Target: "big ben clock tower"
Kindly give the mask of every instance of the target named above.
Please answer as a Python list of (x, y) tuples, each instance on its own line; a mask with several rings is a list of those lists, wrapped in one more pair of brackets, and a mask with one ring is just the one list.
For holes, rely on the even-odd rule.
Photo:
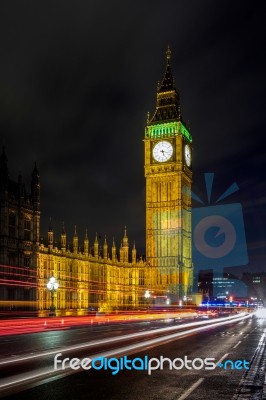
[(149, 267), (149, 286), (157, 296), (170, 296), (172, 302), (180, 300), (191, 291), (193, 276), (191, 254), (191, 200), (190, 193), (192, 178), (192, 138), (188, 129), (181, 118), (179, 95), (175, 87), (170, 65), (171, 53), (169, 46), (166, 53), (167, 61), (165, 74), (161, 84), (158, 83), (156, 109), (154, 115), (148, 119), (145, 131), (145, 167), (146, 189), (146, 260)]

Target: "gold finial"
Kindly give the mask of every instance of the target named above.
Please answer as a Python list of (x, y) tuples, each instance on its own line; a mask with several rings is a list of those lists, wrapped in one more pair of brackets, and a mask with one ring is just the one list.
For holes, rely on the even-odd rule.
[(74, 227), (74, 236), (77, 236), (77, 232), (76, 225)]
[(166, 53), (167, 61), (168, 66), (170, 64), (171, 54), (170, 46), (168, 45)]
[(148, 112), (147, 115), (147, 125), (149, 123), (150, 117), (150, 112)]
[(160, 81), (158, 79), (157, 86), (157, 91), (159, 91), (160, 87)]
[(86, 227), (85, 234), (85, 240), (89, 239), (88, 238), (88, 231)]

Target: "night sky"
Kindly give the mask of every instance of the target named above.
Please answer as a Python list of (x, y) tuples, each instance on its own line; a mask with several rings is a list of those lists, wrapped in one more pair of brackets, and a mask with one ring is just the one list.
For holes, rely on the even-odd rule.
[(118, 248), (126, 224), (130, 243), (135, 239), (138, 253), (145, 254), (145, 187), (143, 161), (144, 151), (143, 138), (147, 112), (154, 113), (157, 82), (163, 78), (166, 62), (165, 53), (168, 43), (172, 51), (172, 70), (181, 99), (181, 113), (190, 127), (193, 138), (193, 191), (206, 201), (203, 172), (215, 172), (213, 198), (217, 199), (233, 182), (237, 182), (240, 190), (222, 203), (242, 202), (250, 262), (244, 269), (254, 271), (266, 269), (265, 257), (266, 223), (266, 195), (265, 174), (266, 168), (265, 139), (266, 126), (265, 107), (266, 78), (265, 43), (265, 6), (262, 1), (180, 1), (176, 0), (146, 1), (65, 1), (2, 1), (0, 8), (0, 41), (1, 51), (0, 74), (0, 138), (8, 156), (10, 178), (16, 180), (20, 170), (29, 190), (30, 175), (36, 160), (41, 180), (41, 232), (45, 237), (51, 216), (54, 230), (58, 239), (63, 220), (70, 240), (76, 224), (80, 242), (87, 226), (90, 240), (94, 240), (96, 230), (102, 241), (106, 233), (109, 245), (114, 235)]

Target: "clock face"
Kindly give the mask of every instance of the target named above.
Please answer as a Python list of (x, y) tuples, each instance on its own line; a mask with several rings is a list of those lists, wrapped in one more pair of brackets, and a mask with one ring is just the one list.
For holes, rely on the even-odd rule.
[(167, 141), (159, 141), (153, 148), (153, 152), (152, 150), (153, 157), (156, 161), (161, 162), (165, 162), (169, 160), (172, 156), (173, 152), (173, 147), (171, 143)]
[(189, 168), (191, 165), (191, 150), (190, 146), (186, 144), (184, 149), (185, 161), (186, 164)]

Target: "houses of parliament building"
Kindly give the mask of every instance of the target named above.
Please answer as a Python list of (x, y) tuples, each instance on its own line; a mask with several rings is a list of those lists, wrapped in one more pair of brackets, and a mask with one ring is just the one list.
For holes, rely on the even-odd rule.
[(135, 245), (131, 245), (125, 228), (122, 234), (121, 246), (117, 248), (114, 239), (111, 243), (105, 238), (101, 248), (97, 236), (90, 242), (86, 231), (83, 238), (79, 237), (75, 227), (72, 238), (68, 236), (63, 225), (59, 242), (55, 242), (52, 224), (50, 224), (45, 240), (40, 238), (40, 181), (38, 169), (35, 163), (32, 173), (30, 192), (27, 191), (20, 174), (16, 182), (9, 177), (7, 156), (4, 147), (0, 159), (0, 309), (15, 310), (37, 310), (41, 316), (51, 305), (51, 294), (47, 288), (48, 278), (55, 277), (59, 285), (54, 297), (54, 302), (58, 315), (84, 314), (91, 309), (102, 311), (137, 309), (154, 304), (175, 304), (192, 291), (193, 272), (191, 254), (191, 198), (190, 193), (192, 177), (192, 137), (181, 116), (179, 94), (176, 90), (171, 70), (171, 52), (168, 47), (166, 54), (166, 69), (163, 79), (157, 88), (156, 110), (152, 116), (148, 115), (144, 136), (144, 169), (146, 184), (146, 259), (138, 259)]

